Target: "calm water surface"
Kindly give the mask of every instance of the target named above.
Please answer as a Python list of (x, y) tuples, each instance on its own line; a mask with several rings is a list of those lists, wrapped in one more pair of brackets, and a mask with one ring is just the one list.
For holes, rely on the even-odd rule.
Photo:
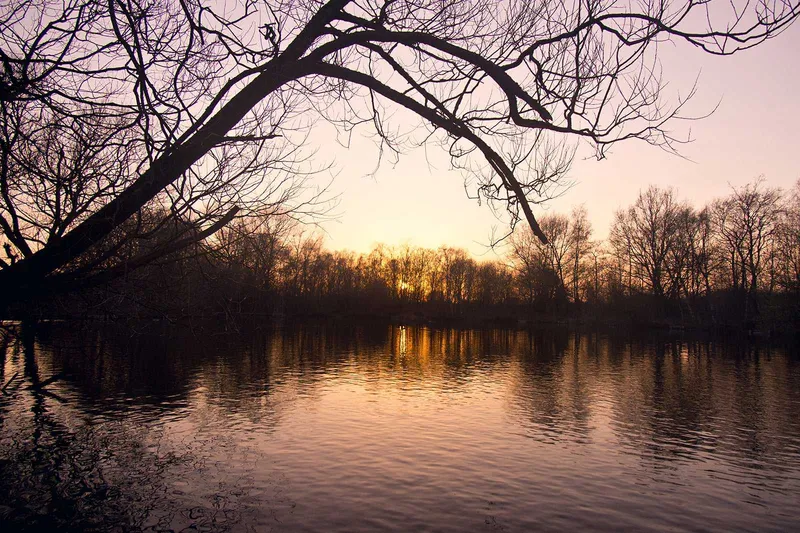
[(441, 330), (391, 326), (342, 326), (288, 327), (252, 334), (213, 335), (206, 329), (165, 329), (154, 324), (147, 331), (99, 332), (72, 325), (56, 324), (35, 330), (14, 325), (2, 333), (0, 350), (0, 419), (0, 530), (149, 531), (620, 531), (800, 531), (800, 361), (794, 349), (733, 343), (559, 332)]

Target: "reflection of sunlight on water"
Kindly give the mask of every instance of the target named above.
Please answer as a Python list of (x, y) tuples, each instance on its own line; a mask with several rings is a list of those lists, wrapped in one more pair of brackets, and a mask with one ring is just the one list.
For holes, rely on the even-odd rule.
[(399, 347), (399, 353), (401, 357), (405, 357), (407, 353), (407, 330), (405, 326), (400, 326)]

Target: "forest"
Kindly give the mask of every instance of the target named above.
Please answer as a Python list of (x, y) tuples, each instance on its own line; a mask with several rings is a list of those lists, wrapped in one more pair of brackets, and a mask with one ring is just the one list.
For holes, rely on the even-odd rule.
[[(284, 215), (236, 220), (216, 234), (146, 266), (79, 292), (42, 300), (36, 313), (50, 317), (187, 319), (205, 317), (234, 324), (300, 316), (383, 317), (412, 323), (436, 320), (495, 322), (517, 324), (571, 320), (670, 327), (745, 329), (752, 332), (796, 331), (800, 320), (800, 179), (790, 191), (772, 188), (761, 177), (704, 206), (693, 206), (672, 189), (653, 186), (640, 192), (635, 202), (616, 211), (606, 240), (596, 240), (585, 206), (567, 213), (546, 212), (539, 222), (548, 239), (545, 244), (522, 224), (489, 258), (473, 258), (467, 250), (445, 246), (435, 249), (377, 244), (367, 253), (326, 249), (323, 234)], [(155, 230), (149, 246), (157, 248), (185, 229), (162, 226)], [(132, 256), (148, 253), (139, 246), (126, 252)]]

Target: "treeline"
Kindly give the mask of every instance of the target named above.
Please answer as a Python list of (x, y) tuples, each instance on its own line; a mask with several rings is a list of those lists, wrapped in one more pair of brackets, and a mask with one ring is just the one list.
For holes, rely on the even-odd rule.
[[(788, 193), (768, 186), (759, 179), (699, 208), (679, 198), (675, 190), (653, 186), (640, 193), (634, 204), (616, 212), (607, 241), (592, 240), (593, 231), (583, 206), (568, 214), (548, 213), (541, 217), (541, 226), (549, 241), (543, 244), (529, 229), (520, 227), (509, 239), (506, 254), (499, 259), (478, 261), (462, 249), (444, 246), (434, 250), (406, 245), (395, 247), (377, 245), (368, 253), (325, 250), (322, 237), (282, 216), (236, 220), (215, 234), (210, 240), (90, 290), (66, 297), (45, 306), (50, 315), (81, 313), (94, 316), (213, 316), (233, 320), (238, 317), (328, 314), (359, 316), (398, 316), (405, 319), (464, 318), (507, 320), (594, 319), (670, 325), (764, 328), (797, 328), (800, 309), (800, 181)], [(172, 239), (168, 234), (181, 228), (159, 228), (153, 241)]]
[(612, 304), (627, 295), (630, 309), (645, 318), (678, 317), (685, 323), (740, 325), (750, 328), (763, 327), (776, 329), (797, 328), (800, 310), (800, 180), (788, 193), (767, 186), (761, 178), (697, 209), (679, 198), (673, 190), (652, 187), (641, 193), (633, 205), (616, 213), (605, 248), (607, 277), (605, 299)]
[(789, 192), (770, 187), (760, 178), (704, 206), (696, 207), (678, 197), (675, 189), (652, 186), (641, 192), (633, 204), (616, 212), (606, 241), (591, 241), (592, 232), (584, 209), (575, 209), (570, 216), (554, 214), (542, 216), (542, 225), (550, 241), (543, 245), (526, 231), (511, 236), (511, 257), (517, 281), (529, 305), (540, 308), (571, 309), (573, 313), (665, 325), (718, 326), (754, 329), (797, 329), (800, 315), (800, 179)]

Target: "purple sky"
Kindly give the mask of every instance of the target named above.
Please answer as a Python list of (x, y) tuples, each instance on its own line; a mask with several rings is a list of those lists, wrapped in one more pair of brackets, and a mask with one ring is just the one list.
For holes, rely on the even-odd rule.
[[(686, 93), (699, 73), (699, 91), (688, 109), (701, 115), (721, 102), (715, 114), (700, 121), (674, 123), (675, 131), (691, 133), (695, 141), (681, 149), (683, 159), (637, 141), (617, 145), (605, 161), (577, 159), (569, 176), (575, 184), (562, 197), (549, 203), (546, 209), (567, 212), (573, 205), (585, 204), (594, 227), (594, 238), (605, 238), (614, 210), (632, 203), (639, 191), (651, 184), (676, 187), (680, 196), (699, 206), (763, 174), (769, 186), (788, 188), (800, 177), (800, 33), (800, 24), (795, 24), (777, 38), (752, 49), (730, 57), (712, 57), (686, 47), (668, 47), (660, 50), (660, 58), (671, 89)], [(356, 140), (349, 151), (337, 151), (335, 163), (339, 170), (333, 189), (341, 193), (340, 218), (324, 224), (328, 248), (367, 251), (376, 241), (392, 245), (406, 243), (434, 248), (444, 244), (464, 247), (476, 255), (484, 253), (492, 227), (504, 228), (487, 207), (467, 198), (463, 186), (463, 174), (450, 170), (447, 155), (435, 148), (419, 149), (403, 155), (397, 165), (383, 164), (374, 177), (364, 176), (375, 167), (377, 151), (370, 140)]]

